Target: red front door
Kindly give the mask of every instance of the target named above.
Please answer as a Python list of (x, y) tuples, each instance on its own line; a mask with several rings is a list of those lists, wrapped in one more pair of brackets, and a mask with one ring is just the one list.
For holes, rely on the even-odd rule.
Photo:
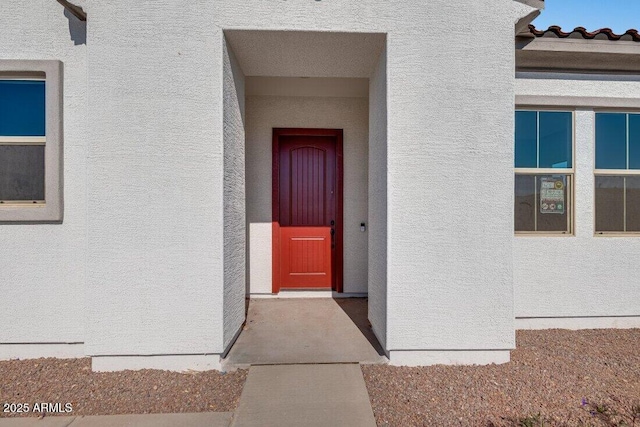
[(328, 289), (337, 289), (337, 276), (340, 272), (336, 262), (341, 246), (341, 229), (338, 225), (341, 220), (341, 163), (341, 131), (309, 129), (274, 129), (274, 179), (274, 233), (278, 233), (274, 242), (274, 272), (274, 289), (276, 293), (280, 288), (297, 289), (321, 288)]

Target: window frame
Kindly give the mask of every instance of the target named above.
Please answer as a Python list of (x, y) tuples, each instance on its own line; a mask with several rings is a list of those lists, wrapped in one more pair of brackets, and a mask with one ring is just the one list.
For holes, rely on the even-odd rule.
[(35, 203), (31, 201), (15, 201), (0, 203), (0, 223), (21, 223), (26, 222), (61, 223), (63, 218), (63, 66), (62, 62), (57, 60), (0, 60), (0, 80), (43, 80), (45, 84), (45, 137), (0, 137), (0, 144), (9, 145), (44, 145), (44, 162), (45, 166), (44, 177), (45, 198), (44, 202)]
[[(515, 191), (515, 177), (518, 175), (565, 175), (569, 177), (570, 187), (566, 194), (569, 199), (567, 206), (567, 231), (516, 231), (514, 225), (514, 235), (521, 237), (571, 237), (575, 236), (575, 196), (576, 186), (575, 182), (576, 160), (576, 116), (574, 108), (570, 108), (529, 105), (516, 105), (514, 112), (514, 178), (513, 191)], [(527, 112), (562, 112), (571, 114), (571, 168), (519, 168), (515, 167), (515, 113), (520, 111)], [(534, 215), (538, 215), (537, 209), (534, 209)], [(539, 125), (537, 130), (538, 134), (537, 137), (539, 140)], [(515, 220), (515, 204), (514, 206), (514, 222)], [(539, 163), (539, 152), (537, 161)]]
[[(628, 169), (629, 161), (629, 114), (640, 115), (640, 110), (604, 108), (594, 109), (593, 122), (593, 184), (592, 188), (593, 194), (593, 229), (594, 237), (640, 237), (640, 231), (597, 231), (596, 226), (597, 222), (596, 179), (599, 176), (622, 177), (635, 176), (640, 177), (640, 168), (636, 169)], [(597, 162), (597, 114), (603, 113), (626, 114), (626, 122), (627, 144), (626, 161), (627, 169), (600, 169), (596, 168)], [(623, 188), (623, 208), (625, 213), (622, 227), (626, 229), (626, 187)]]

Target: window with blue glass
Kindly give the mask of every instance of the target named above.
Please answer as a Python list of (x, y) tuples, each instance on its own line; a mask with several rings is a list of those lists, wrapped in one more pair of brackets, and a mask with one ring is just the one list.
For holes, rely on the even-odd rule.
[(572, 182), (574, 173), (573, 156), (573, 112), (564, 111), (517, 110), (515, 114), (515, 156), (514, 163), (515, 169), (514, 228), (516, 233), (549, 233), (568, 234), (572, 233)]
[(595, 230), (597, 234), (616, 233), (640, 233), (640, 113), (627, 113), (601, 112), (596, 114), (595, 203)]
[(44, 203), (45, 197), (45, 82), (41, 80), (4, 80), (0, 78), (0, 203)]

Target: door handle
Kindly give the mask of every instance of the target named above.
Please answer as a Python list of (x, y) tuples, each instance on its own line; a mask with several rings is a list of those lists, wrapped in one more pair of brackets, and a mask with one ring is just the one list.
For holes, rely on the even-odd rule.
[(331, 248), (334, 249), (335, 247), (335, 229), (331, 228), (330, 232), (331, 236)]

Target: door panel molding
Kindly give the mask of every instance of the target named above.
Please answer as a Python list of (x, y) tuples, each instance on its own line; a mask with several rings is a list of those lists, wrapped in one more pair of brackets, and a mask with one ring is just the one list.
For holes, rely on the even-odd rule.
[[(283, 263), (285, 267), (289, 265), (289, 272), (285, 271), (281, 278), (281, 287), (294, 287), (293, 283), (287, 283), (287, 279), (291, 276), (304, 278), (307, 285), (297, 287), (314, 288), (321, 288), (323, 283), (327, 280), (326, 268), (327, 264), (331, 262), (331, 247), (328, 243), (330, 239), (330, 227), (283, 227), (281, 230), (281, 247), (280, 252), (283, 259), (289, 258), (289, 262)], [(300, 252), (309, 256), (299, 256)]]

